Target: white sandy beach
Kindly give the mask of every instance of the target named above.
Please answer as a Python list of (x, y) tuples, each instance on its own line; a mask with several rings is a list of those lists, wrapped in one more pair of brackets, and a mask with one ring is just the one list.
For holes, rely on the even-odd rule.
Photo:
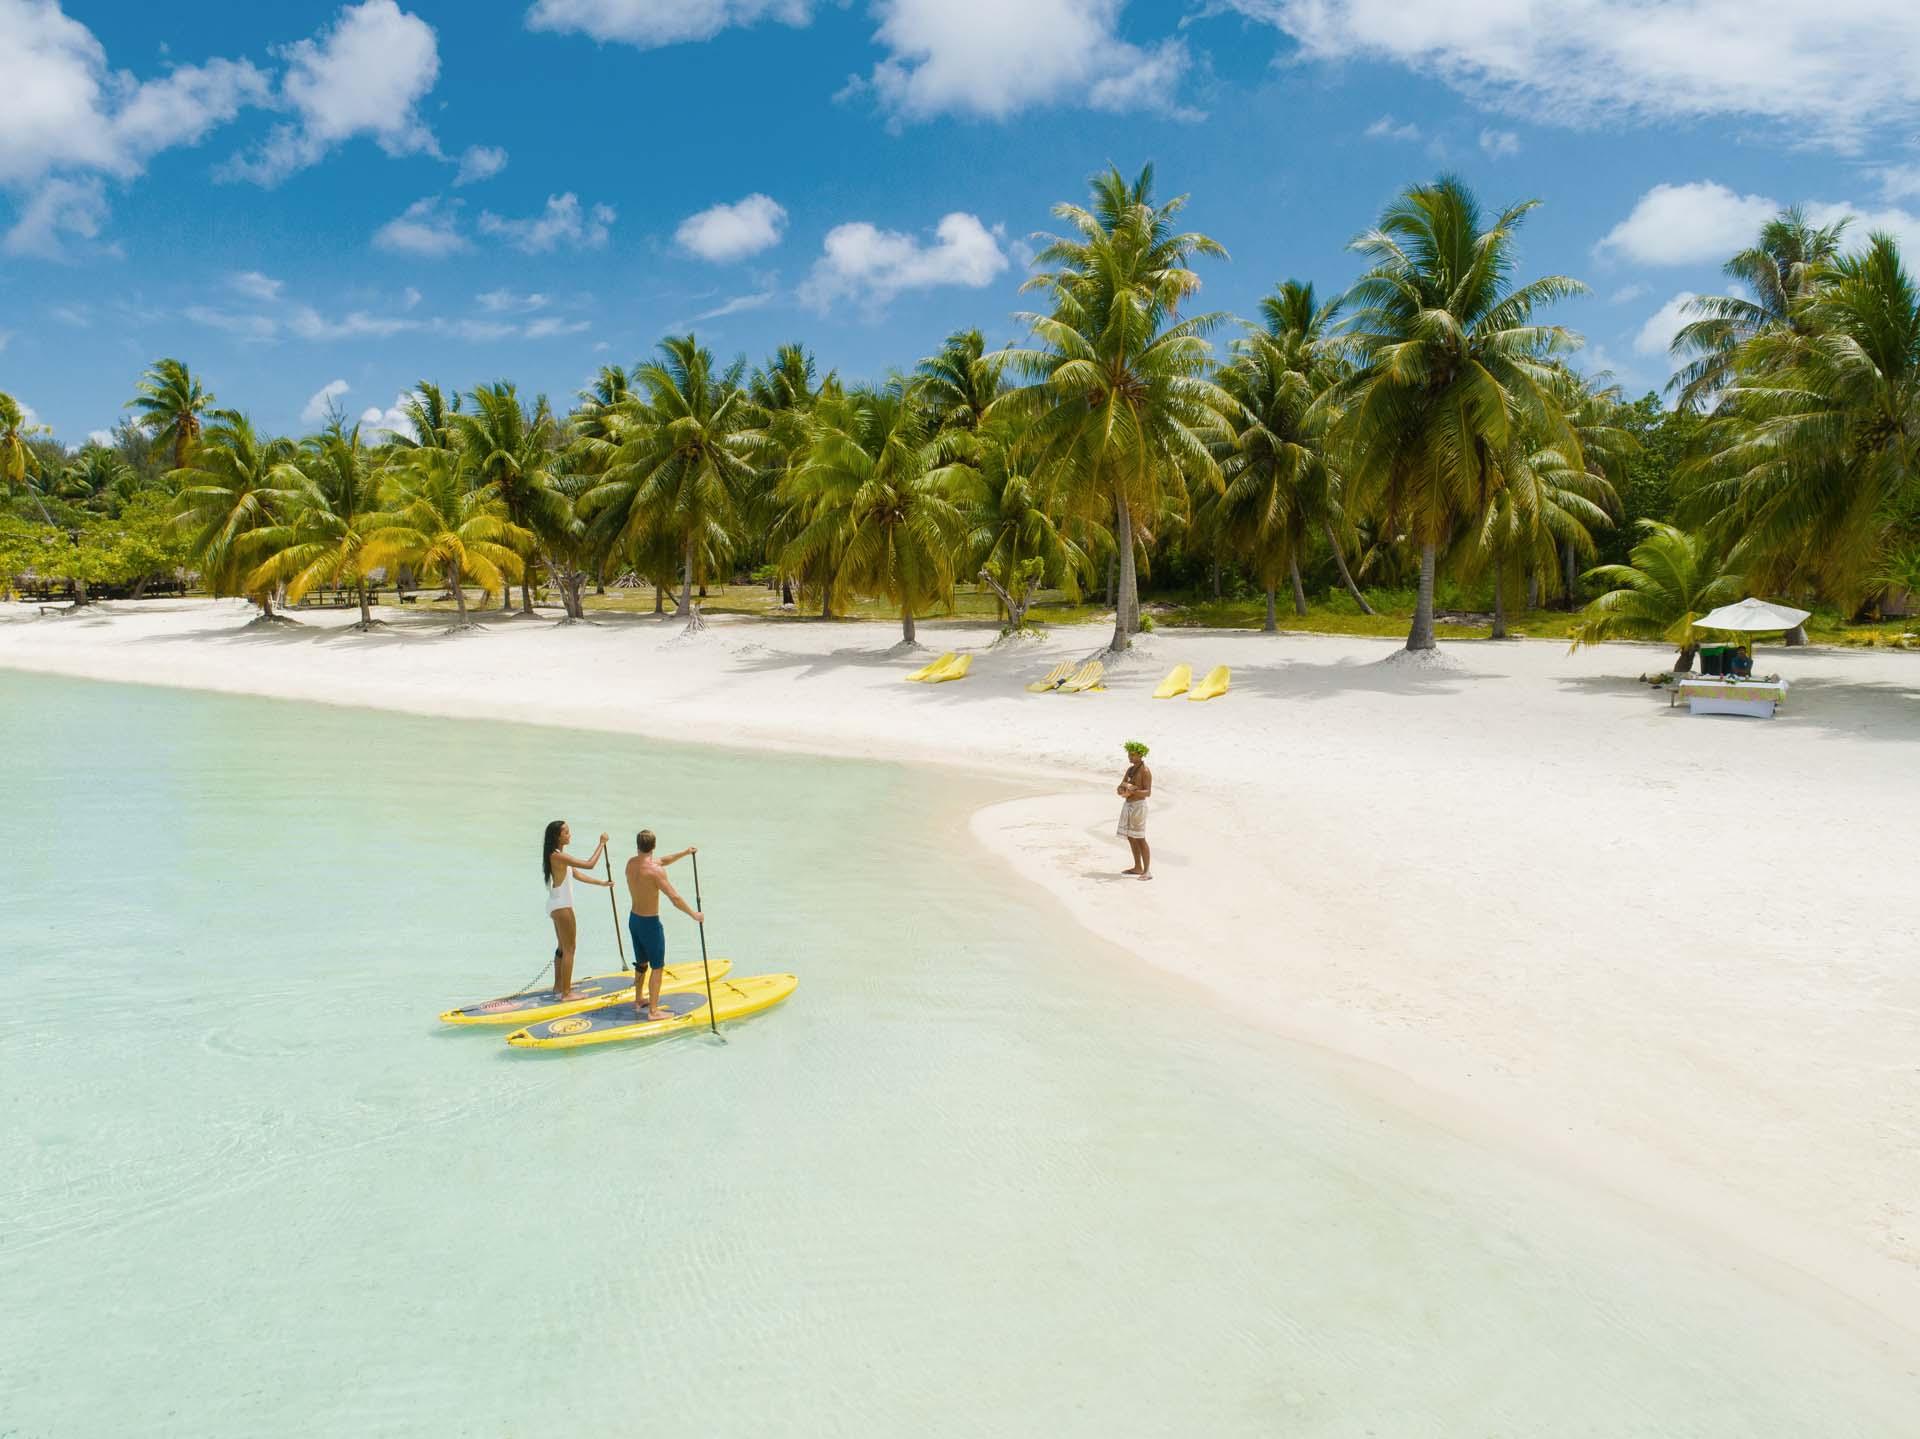
[[(924, 644), (980, 651), (967, 681), (928, 688), (899, 681), (916, 663), (888, 624), (716, 621), (698, 637), (650, 617), (571, 626), (492, 617), (483, 632), (444, 637), (444, 618), (409, 615), (374, 637), (347, 633), (352, 611), (261, 629), (241, 602), (147, 602), (40, 619), (31, 606), (0, 606), (0, 665), (75, 676), (641, 733), (654, 738), (960, 766), (1032, 783), (1036, 796), (978, 811), (973, 833), (1101, 936), (1217, 994), (1224, 1016), (1300, 1040), (1309, 1057), (1476, 1141), (1577, 1173), (1894, 1347), (1920, 1353), (1920, 897), (1910, 872), (1920, 795), (1920, 657), (1866, 652), (1762, 650), (1759, 668), (1789, 675), (1793, 701), (1776, 721), (1690, 717), (1635, 680), (1671, 659), (1664, 647), (1610, 646), (1569, 656), (1557, 642), (1451, 643), (1441, 667), (1398, 662), (1395, 642), (1191, 631), (1149, 635), (1103, 694), (1033, 697), (1024, 682), (1104, 643), (1105, 625), (1053, 630), (1046, 643), (993, 648), (988, 628), (924, 623)], [(1124, 881), (1113, 791), (1128, 737), (1153, 746), (1155, 882)], [(1159, 675), (1179, 660), (1234, 666), (1233, 693), (1207, 705), (1150, 700)]]

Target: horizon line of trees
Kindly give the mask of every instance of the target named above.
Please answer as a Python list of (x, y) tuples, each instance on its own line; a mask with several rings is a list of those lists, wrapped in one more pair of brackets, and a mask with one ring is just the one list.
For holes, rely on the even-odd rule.
[(1055, 206), (1064, 229), (1038, 253), (1024, 343), (989, 351), (977, 329), (955, 332), (936, 354), (878, 384), (846, 385), (799, 344), (722, 365), (688, 333), (630, 368), (607, 365), (565, 414), (501, 381), (453, 392), (422, 380), (405, 405), (409, 431), (369, 440), (339, 413), (304, 439), (264, 435), (172, 358), (144, 374), (111, 443), (68, 451), (27, 425), (18, 403), (0, 393), (0, 467), (10, 499), (0, 526), (0, 571), (124, 583), (190, 564), (211, 590), (272, 606), (323, 589), (354, 593), (367, 625), (375, 577), (403, 572), (446, 584), (465, 624), (467, 584), (531, 614), (536, 577), (557, 588), (568, 620), (584, 617), (583, 590), (630, 574), (676, 594), (676, 613), (697, 625), (696, 590), (741, 571), (769, 575), (787, 602), (832, 618), (858, 597), (884, 597), (913, 641), (915, 616), (952, 603), (957, 584), (985, 584), (1018, 629), (1039, 590), (1107, 593), (1118, 651), (1139, 631), (1142, 575), (1241, 580), (1263, 597), (1270, 631), (1282, 592), (1305, 615), (1309, 574), (1369, 613), (1368, 589), (1412, 591), (1408, 649), (1431, 649), (1440, 576), (1488, 596), (1497, 637), (1511, 608), (1577, 602), (1594, 585), (1581, 642), (1622, 634), (1680, 641), (1696, 614), (1747, 585), (1854, 611), (1883, 591), (1920, 582), (1920, 298), (1889, 235), (1847, 249), (1844, 223), (1816, 228), (1790, 209), (1726, 264), (1734, 293), (1700, 298), (1675, 344), (1674, 410), (1650, 395), (1634, 403), (1570, 365), (1581, 339), (1545, 313), (1585, 287), (1568, 276), (1519, 277), (1516, 237), (1535, 201), (1489, 215), (1457, 178), (1410, 186), (1352, 246), (1367, 266), (1348, 292), (1328, 300), (1292, 279), (1275, 286), (1252, 321), (1186, 308), (1201, 286), (1195, 263), (1226, 256), (1214, 239), (1178, 228), (1185, 197), (1156, 201), (1151, 166), (1130, 181), (1113, 168), (1093, 178), (1087, 203)]

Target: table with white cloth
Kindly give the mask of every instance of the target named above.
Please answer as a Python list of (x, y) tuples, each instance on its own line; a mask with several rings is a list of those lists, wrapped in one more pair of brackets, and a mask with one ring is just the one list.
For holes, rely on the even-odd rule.
[(1670, 706), (1682, 700), (1687, 701), (1692, 715), (1721, 714), (1773, 718), (1778, 705), (1784, 703), (1789, 686), (1785, 679), (1740, 679), (1710, 676), (1702, 678), (1688, 678), (1675, 681), (1670, 696)]

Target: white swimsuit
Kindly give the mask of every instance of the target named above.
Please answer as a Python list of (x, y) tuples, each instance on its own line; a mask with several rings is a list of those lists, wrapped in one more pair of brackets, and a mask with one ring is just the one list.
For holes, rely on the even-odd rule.
[(561, 909), (571, 909), (574, 903), (572, 885), (573, 871), (571, 866), (566, 866), (561, 882), (550, 886), (546, 912), (550, 915)]

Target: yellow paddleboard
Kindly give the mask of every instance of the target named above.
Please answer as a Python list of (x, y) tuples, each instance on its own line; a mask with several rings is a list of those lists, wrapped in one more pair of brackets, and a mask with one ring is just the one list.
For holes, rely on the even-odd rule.
[[(509, 1046), (559, 1049), (614, 1042), (652, 1039), (674, 1033), (706, 1028), (710, 1024), (705, 987), (661, 994), (661, 1006), (671, 1011), (671, 1017), (653, 1021), (641, 1019), (631, 999), (528, 1025), (507, 1036)], [(797, 986), (796, 975), (774, 974), (713, 981), (713, 1016), (723, 1022), (771, 1007), (787, 998)]]
[[(568, 1015), (632, 995), (634, 986), (633, 971), (575, 979), (575, 997), (562, 1001), (551, 988), (520, 993), (445, 1011), (439, 1016), (442, 1022), (457, 1025), (523, 1024)], [(705, 977), (700, 964), (667, 965), (662, 971), (662, 992), (704, 985)], [(717, 958), (711, 962), (711, 976), (716, 982), (731, 971), (731, 961)]]

